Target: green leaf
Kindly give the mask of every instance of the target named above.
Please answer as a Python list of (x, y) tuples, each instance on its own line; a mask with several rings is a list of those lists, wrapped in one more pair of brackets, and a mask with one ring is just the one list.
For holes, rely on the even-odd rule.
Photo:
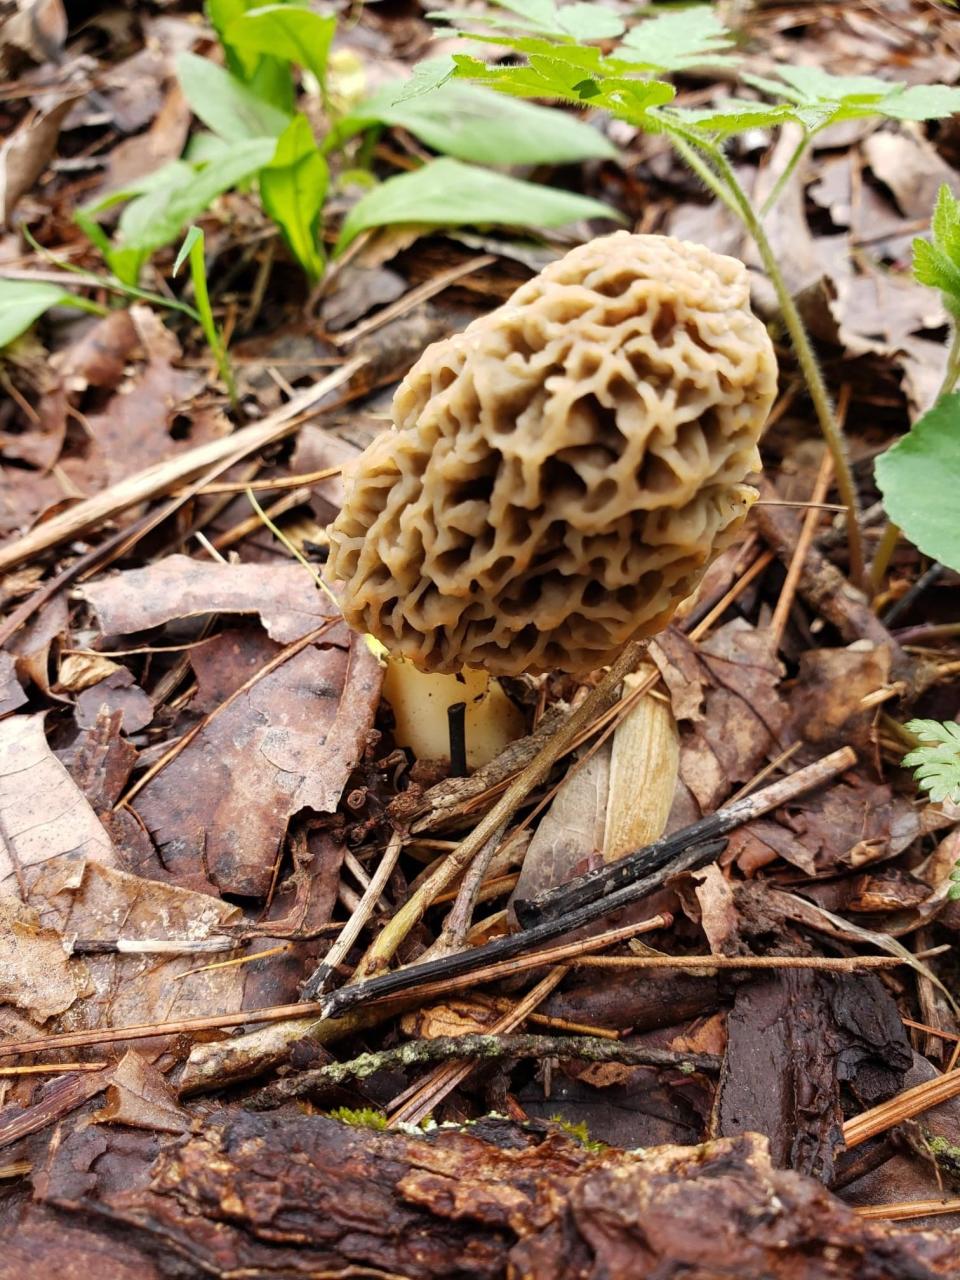
[(37, 281), (0, 279), (0, 348), (5, 347), (26, 331), (41, 315), (54, 306), (63, 305), (102, 314), (102, 308), (52, 283)]
[(448, 82), (427, 95), (397, 101), (403, 83), (393, 81), (340, 122), (336, 134), (338, 144), (353, 133), (377, 121), (406, 129), (435, 150), (468, 162), (491, 166), (571, 162), (590, 157), (615, 158), (617, 151), (598, 130), (568, 114), (510, 98), (473, 85)]
[(193, 112), (209, 129), (228, 142), (241, 142), (268, 137), (278, 138), (290, 122), (290, 115), (260, 98), (236, 77), (207, 59), (188, 53), (181, 53), (176, 60), (176, 69), (181, 88)]
[(941, 85), (914, 85), (906, 88), (882, 100), (880, 113), (891, 118), (913, 121), (922, 121), (948, 117), (960, 111), (960, 88)]
[(260, 174), (260, 193), (265, 210), (278, 225), (292, 253), (311, 279), (317, 280), (324, 270), (325, 260), (320, 244), (318, 229), (329, 180), (328, 166), (317, 146), (309, 121), (303, 114), (296, 116), (278, 142), (275, 155)]
[(921, 551), (955, 570), (960, 570), (960, 521), (957, 517), (957, 494), (960, 489), (960, 391), (944, 397), (917, 421), (906, 435), (876, 460), (876, 478), (889, 517)]
[(550, 0), (525, 0), (521, 3), (515, 3), (510, 0), (493, 0), (504, 13), (458, 9), (432, 11), (427, 14), (429, 19), (447, 21), (460, 30), (475, 26), (496, 32), (518, 31), (535, 33), (565, 40), (585, 41), (611, 39), (620, 35), (625, 30), (622, 20), (602, 4), (579, 2), (558, 6)]
[(925, 240), (917, 238), (913, 242), (913, 275), (918, 282), (941, 291), (945, 305), (955, 315), (960, 307), (960, 266), (939, 249)]
[(227, 30), (231, 23), (256, 5), (249, 0), (206, 0), (206, 12), (219, 37), (225, 52), (228, 70), (250, 88), (258, 98), (271, 104), (291, 116), (295, 108), (295, 87), (287, 60), (258, 53), (253, 50), (237, 49), (227, 40)]
[(623, 39), (619, 55), (655, 70), (682, 70), (694, 67), (728, 65), (736, 60), (728, 53), (733, 45), (733, 35), (708, 4), (663, 13), (632, 28)]
[(184, 261), (186, 261), (194, 247), (198, 242), (202, 244), (204, 238), (202, 229), (195, 225), (190, 227), (178, 253), (173, 266), (172, 275), (176, 277)]
[[(922, 741), (922, 745), (906, 754), (902, 761), (903, 765), (914, 770), (915, 778), (920, 788), (928, 792), (932, 801), (938, 803), (947, 800), (960, 804), (960, 724), (915, 718), (904, 727)], [(949, 877), (953, 880), (960, 879), (956, 868)]]
[(287, 60), (311, 72), (322, 86), (325, 80), (327, 61), (336, 26), (336, 17), (324, 17), (298, 5), (273, 4), (250, 10), (230, 23), (226, 31), (226, 41), (238, 52), (267, 54)]
[(140, 270), (152, 252), (174, 240), (186, 224), (204, 213), (215, 198), (257, 172), (272, 159), (277, 145), (272, 138), (259, 138), (235, 144), (221, 159), (212, 161), (198, 170), (186, 165), (187, 172), (178, 174), (176, 183), (139, 196), (128, 204), (120, 218), (113, 244), (107, 255), (109, 264), (121, 281), (136, 284)]
[(665, 118), (702, 132), (724, 138), (755, 128), (773, 128), (796, 119), (798, 109), (792, 104), (769, 104), (757, 101), (724, 98), (722, 108), (691, 108), (669, 107), (664, 113)]
[(360, 232), (371, 227), (400, 223), (449, 226), (487, 224), (542, 227), (560, 226), (584, 218), (620, 218), (614, 210), (593, 199), (547, 188), (489, 171), (468, 166), (451, 159), (439, 159), (417, 171), (391, 178), (362, 198), (345, 218), (335, 252), (340, 253)]

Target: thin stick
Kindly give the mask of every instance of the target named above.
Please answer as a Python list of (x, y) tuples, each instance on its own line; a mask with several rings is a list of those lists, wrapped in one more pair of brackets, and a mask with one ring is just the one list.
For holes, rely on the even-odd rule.
[(311, 472), (259, 480), (213, 483), (204, 485), (194, 492), (200, 497), (222, 494), (240, 494), (249, 489), (256, 491), (282, 490), (309, 485), (341, 474), (343, 466), (333, 466)]
[(634, 853), (527, 901), (518, 901), (514, 906), (523, 924), (570, 912), (611, 893), (655, 868), (666, 864), (679, 852), (705, 840), (711, 840), (796, 798), (800, 795), (829, 781), (856, 763), (856, 753), (849, 747), (845, 747), (761, 789)]
[(947, 1200), (922, 1200), (863, 1206), (851, 1206), (854, 1213), (867, 1220), (885, 1220), (892, 1221), (903, 1220), (915, 1217), (941, 1215), (960, 1212), (960, 1197)]
[[(673, 917), (668, 913), (663, 913), (637, 924), (610, 930), (584, 942), (572, 942), (489, 963), (430, 982), (416, 982), (415, 988), (421, 1003), (433, 998), (445, 998), (452, 993), (516, 976), (530, 969), (541, 968), (544, 964), (568, 960), (579, 955), (601, 950), (637, 935), (670, 927)], [(476, 956), (477, 952), (494, 950), (503, 942), (513, 942), (507, 937), (452, 958), (460, 961), (466, 956)], [(398, 984), (398, 990), (373, 998), (386, 1000), (409, 999), (409, 993)], [(423, 966), (417, 965), (385, 977), (397, 978)], [(347, 993), (348, 988), (343, 988), (328, 999), (332, 1004)], [(363, 998), (353, 1001), (362, 1004), (370, 995), (369, 990), (361, 989)], [(384, 978), (373, 980), (380, 984)]]
[[(489, 1033), (470, 1033), (465, 1035), (414, 1040), (376, 1054), (366, 1054), (347, 1062), (335, 1062), (268, 1085), (243, 1102), (244, 1107), (255, 1110), (270, 1109), (290, 1100), (338, 1087), (348, 1079), (364, 1079), (378, 1071), (400, 1068), (461, 1057), (476, 1060), (497, 1060), (504, 1057), (554, 1058), (602, 1062), (614, 1061), (629, 1066), (646, 1066), (663, 1069), (696, 1070), (714, 1073), (719, 1070), (721, 1061), (718, 1055), (689, 1053), (626, 1044), (595, 1037), (551, 1036), (528, 1034), (494, 1036)], [(529, 1015), (528, 1020), (535, 1021), (537, 1015)]]
[(502, 825), (491, 836), (465, 873), (452, 907), (444, 923), (437, 945), (437, 953), (458, 951), (462, 949), (471, 925), (473, 913), (484, 877), (501, 842), (505, 829)]
[(110, 1064), (106, 1062), (78, 1062), (39, 1064), (20, 1066), (8, 1066), (0, 1067), (0, 1076), (11, 1076), (35, 1074), (64, 1074), (76, 1072), (92, 1072), (106, 1069)]
[[(819, 517), (819, 510), (815, 505), (804, 516), (799, 537), (770, 624), (770, 632), (773, 651), (779, 650), (806, 558), (814, 537)], [(833, 458), (829, 450), (825, 450), (814, 486), (811, 500), (815, 503), (821, 502), (829, 488), (833, 470)], [(844, 385), (845, 396), (838, 411), (838, 418), (842, 426), (842, 410), (849, 397), (848, 385)]]
[(556, 762), (569, 751), (578, 736), (616, 698), (616, 692), (624, 677), (637, 667), (646, 649), (645, 641), (636, 641), (629, 644), (610, 667), (598, 685), (590, 691), (578, 708), (566, 717), (512, 782), (504, 794), (453, 852), (430, 874), (379, 935), (365, 958), (365, 968), (369, 971), (386, 965), (400, 944), (437, 896), (462, 873), (498, 828), (507, 823), (532, 789), (542, 781)]
[(376, 871), (370, 879), (356, 908), (322, 961), (302, 986), (304, 1000), (313, 1000), (324, 991), (335, 976), (338, 966), (343, 963), (360, 933), (367, 923), (395, 867), (403, 845), (403, 838), (401, 832), (394, 832), (391, 836)]
[[(100, 1029), (63, 1033), (31, 1040), (0, 1043), (0, 1058), (93, 1045), (118, 1043), (134, 1039), (148, 1038), (233, 1027), (248, 1024), (281, 1022), (288, 1020), (301, 1021), (312, 1016), (322, 1016), (325, 1002), (302, 1002), (240, 1011), (234, 1013), (135, 1025), (110, 1029)], [(594, 938), (547, 949), (507, 966), (510, 973), (566, 959), (576, 951), (585, 952), (602, 949), (640, 933), (664, 927), (670, 923), (670, 917), (662, 915), (645, 921), (611, 930)], [(444, 985), (444, 990), (452, 989), (453, 983)]]
[(760, 554), (713, 607), (689, 633), (690, 639), (694, 641), (700, 640), (754, 579), (775, 559), (775, 553), (771, 550), (766, 550)]
[(659, 955), (655, 956), (582, 956), (570, 962), (577, 967), (637, 970), (641, 969), (754, 970), (805, 969), (844, 973), (865, 970), (893, 968), (908, 962), (896, 956), (811, 957), (781, 956), (750, 956), (692, 955), (674, 956)]
[(262, 421), (227, 436), (210, 441), (142, 470), (44, 522), (20, 538), (0, 549), (0, 572), (8, 570), (67, 540), (76, 538), (130, 507), (168, 492), (189, 477), (213, 465), (229, 460), (230, 465), (251, 453), (292, 433), (325, 396), (348, 381), (367, 362), (360, 357), (337, 369), (300, 394)]
[[(388, 1122), (391, 1127), (404, 1122), (416, 1124), (426, 1117), (455, 1088), (472, 1073), (474, 1062), (454, 1062), (439, 1070), (419, 1088), (412, 1098), (392, 1113)], [(521, 1025), (527, 1016), (556, 988), (569, 972), (569, 966), (557, 966), (532, 988), (514, 1008), (497, 1020), (489, 1032), (494, 1036), (509, 1033)]]
[(332, 336), (331, 341), (338, 347), (347, 346), (381, 327), (385, 324), (407, 313), (416, 306), (441, 292), (457, 280), (495, 263), (497, 259), (494, 255), (484, 255), (465, 261), (434, 276), (350, 329)]
[(955, 1070), (907, 1090), (893, 1098), (866, 1111), (846, 1122), (843, 1127), (843, 1137), (847, 1148), (853, 1147), (902, 1122), (953, 1098), (960, 1094), (960, 1070)]
[(903, 1025), (909, 1027), (922, 1031), (940, 1038), (960, 1043), (960, 1035), (937, 1028), (933, 1027), (928, 1024), (906, 1018), (901, 1018)]

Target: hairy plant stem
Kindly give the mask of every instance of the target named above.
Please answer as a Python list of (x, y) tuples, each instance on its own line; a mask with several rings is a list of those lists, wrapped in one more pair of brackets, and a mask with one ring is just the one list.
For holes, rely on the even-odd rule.
[(824, 438), (833, 460), (837, 488), (847, 512), (847, 536), (851, 579), (860, 587), (864, 579), (864, 560), (857, 493), (842, 431), (837, 419), (810, 339), (760, 219), (721, 148), (699, 136), (670, 122), (664, 129), (679, 155), (704, 183), (742, 222), (756, 244), (765, 270), (771, 282)]
[[(900, 527), (888, 520), (870, 569), (870, 586), (874, 595), (878, 592), (901, 534)], [(944, 376), (931, 408), (955, 389), (960, 377), (960, 321), (954, 321), (951, 343), (949, 348)]]
[(803, 136), (791, 155), (788, 162), (760, 209), (760, 217), (764, 218), (772, 211), (793, 175), (800, 161), (806, 153), (812, 140), (813, 135), (805, 130)]

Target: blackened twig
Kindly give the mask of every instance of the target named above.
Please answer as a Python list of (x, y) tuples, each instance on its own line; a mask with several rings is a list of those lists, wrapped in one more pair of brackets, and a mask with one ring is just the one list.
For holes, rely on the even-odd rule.
[(627, 1065), (717, 1073), (722, 1060), (718, 1055), (665, 1050), (589, 1037), (524, 1034), (500, 1035), (470, 1033), (462, 1036), (440, 1037), (410, 1041), (396, 1048), (377, 1053), (368, 1053), (345, 1063), (332, 1063), (274, 1083), (260, 1090), (244, 1102), (246, 1109), (267, 1110), (291, 1100), (335, 1088), (350, 1079), (362, 1079), (382, 1070), (462, 1059), (535, 1058), (577, 1059), (596, 1062), (616, 1062)]
[(515, 901), (514, 906), (519, 922), (528, 927), (578, 909), (622, 888), (668, 864), (677, 854), (705, 840), (714, 839), (829, 780), (855, 763), (857, 757), (851, 748), (846, 747), (665, 837), (623, 858), (530, 899)]

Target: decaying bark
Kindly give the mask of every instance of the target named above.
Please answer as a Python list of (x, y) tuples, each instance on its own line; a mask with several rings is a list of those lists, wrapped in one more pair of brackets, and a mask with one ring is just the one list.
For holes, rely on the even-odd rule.
[(76, 1262), (108, 1257), (107, 1240), (123, 1277), (139, 1273), (145, 1278), (378, 1276), (416, 1280), (507, 1277), (559, 1280), (723, 1280), (932, 1280), (959, 1274), (960, 1243), (943, 1232), (908, 1233), (865, 1222), (812, 1179), (772, 1167), (765, 1141), (752, 1133), (695, 1147), (655, 1147), (639, 1153), (588, 1150), (550, 1127), (488, 1119), (467, 1130), (443, 1129), (426, 1135), (370, 1129), (293, 1111), (257, 1115), (220, 1111), (197, 1134), (168, 1143), (152, 1165), (136, 1158), (131, 1143), (157, 1140), (137, 1134), (120, 1140), (95, 1127), (72, 1132), (50, 1155), (45, 1171), (35, 1178), (36, 1203), (7, 1214), (0, 1273), (26, 1280), (43, 1275), (77, 1276)]

